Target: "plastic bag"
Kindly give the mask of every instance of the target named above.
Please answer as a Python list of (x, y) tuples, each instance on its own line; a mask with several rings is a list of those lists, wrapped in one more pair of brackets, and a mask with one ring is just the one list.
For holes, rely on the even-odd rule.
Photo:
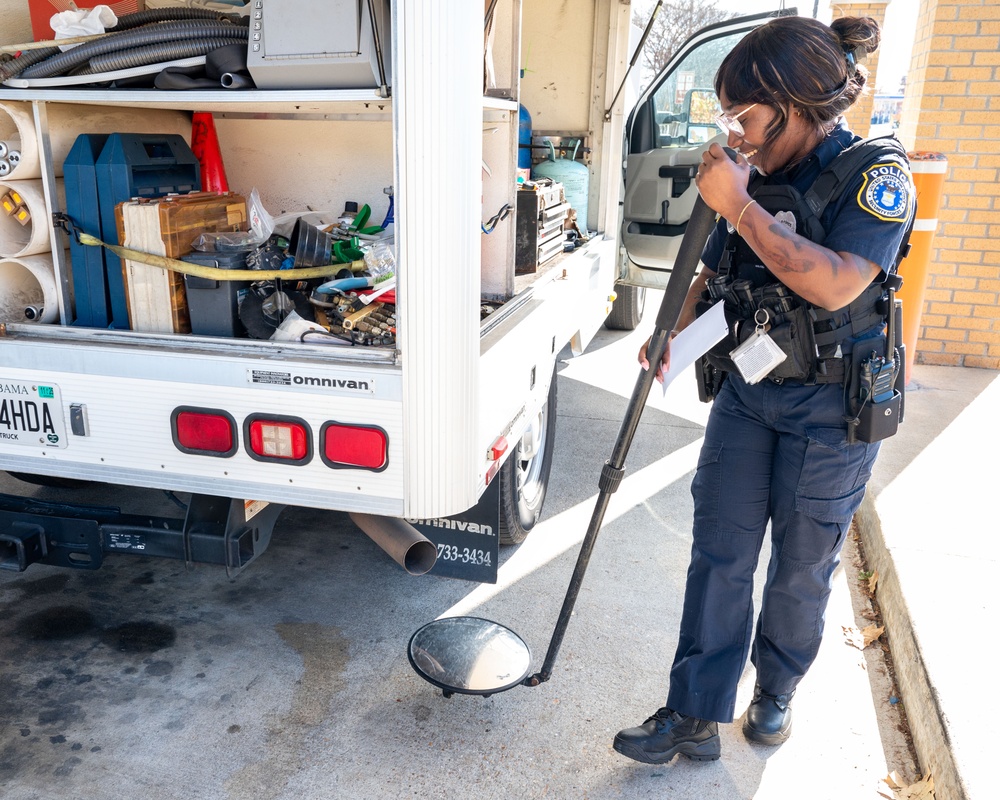
[(305, 320), (296, 311), (290, 311), (270, 337), (271, 341), (283, 341), (300, 342), (305, 334), (311, 332), (327, 333), (326, 329), (316, 323)]
[[(91, 9), (62, 11), (53, 15), (50, 19), (50, 25), (54, 33), (55, 40), (98, 34), (102, 34), (107, 30), (117, 25), (118, 19), (113, 10), (107, 5), (98, 5)], [(61, 51), (66, 51), (76, 47), (79, 43), (58, 46)]]
[(215, 233), (202, 233), (191, 242), (194, 249), (203, 252), (214, 252), (251, 250), (266, 242), (270, 237), (274, 229), (274, 220), (264, 207), (260, 199), (258, 191), (255, 187), (251, 192), (247, 208), (250, 231)]
[(367, 250), (364, 255), (364, 260), (370, 274), (378, 281), (383, 280), (393, 275), (395, 271), (395, 261), (392, 248), (383, 243), (376, 243)]
[(262, 243), (270, 237), (274, 230), (274, 220), (264, 207), (260, 199), (257, 189), (253, 188), (251, 192), (250, 199), (248, 205), (248, 214), (251, 232), (255, 233), (258, 238), (258, 243)]

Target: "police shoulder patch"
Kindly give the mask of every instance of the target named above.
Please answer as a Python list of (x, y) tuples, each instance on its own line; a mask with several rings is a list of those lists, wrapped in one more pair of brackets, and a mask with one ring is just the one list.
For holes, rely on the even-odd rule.
[(910, 201), (912, 183), (909, 174), (902, 166), (892, 163), (878, 163), (867, 168), (863, 174), (863, 182), (857, 197), (860, 208), (884, 221), (903, 222), (907, 219)]

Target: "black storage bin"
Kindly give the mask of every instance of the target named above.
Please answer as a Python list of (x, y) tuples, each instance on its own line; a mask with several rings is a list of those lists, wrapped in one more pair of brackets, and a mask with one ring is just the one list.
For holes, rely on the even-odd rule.
[[(198, 335), (247, 338), (247, 332), (239, 317), (239, 304), (252, 283), (248, 281), (220, 281), (185, 274), (185, 281), (192, 333)], [(246, 269), (246, 257), (250, 251), (226, 252), (204, 252), (196, 251), (184, 256), (181, 260), (196, 264), (223, 269)]]

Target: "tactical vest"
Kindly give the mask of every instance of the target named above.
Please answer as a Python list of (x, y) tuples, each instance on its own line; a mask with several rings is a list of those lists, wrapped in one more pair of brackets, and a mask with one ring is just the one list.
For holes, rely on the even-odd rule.
[[(768, 377), (775, 381), (790, 380), (808, 384), (845, 382), (845, 356), (851, 352), (854, 341), (882, 328), (887, 321), (889, 310), (883, 283), (888, 275), (884, 272), (847, 307), (832, 312), (813, 305), (778, 281), (736, 231), (731, 232), (716, 275), (710, 279), (696, 311), (700, 314), (722, 299), (730, 334), (706, 354), (713, 366), (724, 372), (737, 371), (728, 354), (755, 331), (755, 316), (761, 308), (767, 310), (769, 334), (787, 356)], [(827, 236), (820, 219), (827, 206), (838, 199), (855, 176), (879, 155), (899, 155), (906, 164), (906, 154), (901, 144), (892, 136), (860, 141), (846, 148), (826, 166), (804, 195), (792, 186), (764, 185), (765, 178), (755, 173), (748, 186), (749, 195), (780, 222), (788, 213), (794, 217), (794, 233), (821, 245)], [(912, 217), (897, 256), (887, 273), (893, 275), (906, 252)]]

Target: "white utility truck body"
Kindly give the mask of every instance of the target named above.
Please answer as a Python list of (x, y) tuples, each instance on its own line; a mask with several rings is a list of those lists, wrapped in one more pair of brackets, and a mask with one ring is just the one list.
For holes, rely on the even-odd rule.
[[(344, 196), (374, 196), (390, 183), (394, 186), (398, 333), (395, 347), (348, 347), (75, 327), (66, 233), (51, 229), (60, 317), (57, 324), (0, 324), (0, 469), (50, 479), (73, 479), (239, 499), (247, 524), (265, 504), (310, 506), (380, 517), (428, 520), (456, 515), (475, 507), (510, 458), (529, 462), (546, 447), (547, 407), (557, 354), (568, 344), (579, 353), (604, 321), (614, 299), (623, 132), (623, 99), (608, 111), (627, 69), (631, 5), (615, 0), (575, 0), (557, 5), (534, 0), (499, 0), (495, 7), (491, 50), (497, 85), (484, 90), (483, 6), (456, 0), (409, 0), (391, 3), (391, 98), (366, 89), (262, 89), (229, 92), (0, 87), (0, 103), (27, 104), (31, 111), (48, 214), (61, 210), (58, 166), (51, 161), (50, 110), (67, 104), (115, 108), (208, 111), (214, 113), (232, 189), (248, 194), (252, 187), (302, 209), (325, 202), (306, 193), (324, 173), (333, 187), (342, 173), (356, 182), (330, 191), (330, 207)], [(534, 111), (535, 128), (585, 138), (590, 149), (589, 243), (528, 275), (514, 277), (514, 213), (487, 236), (481, 225), (504, 204), (515, 207), (519, 100)], [(308, 458), (297, 464), (251, 457), (247, 443), (250, 420), (287, 418), (302, 422), (309, 434)], [(173, 420), (182, 409), (206, 410), (231, 419), (236, 436), (232, 453), (192, 453), (179, 446)], [(360, 434), (360, 467), (329, 459), (324, 438), (329, 430)], [(253, 147), (264, 141), (287, 152), (273, 165), (255, 161)], [(275, 142), (300, 127), (308, 142)], [(480, 306), (495, 301), (499, 309), (481, 321)], [(370, 156), (371, 175), (354, 163), (362, 155)], [(368, 448), (385, 447), (382, 463)], [(534, 61), (524, 64), (529, 40)]]

